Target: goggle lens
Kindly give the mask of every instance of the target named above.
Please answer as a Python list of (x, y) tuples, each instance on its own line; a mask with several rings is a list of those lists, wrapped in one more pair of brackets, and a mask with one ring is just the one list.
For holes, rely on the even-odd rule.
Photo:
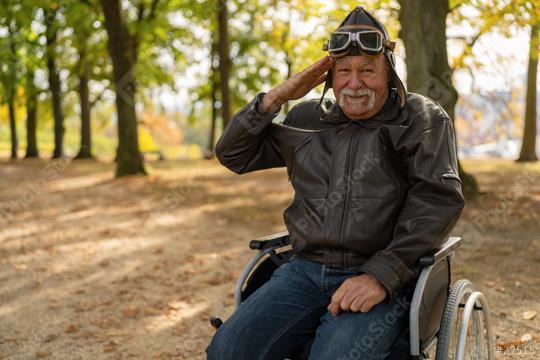
[(358, 39), (359, 37), (360, 42), (366, 50), (369, 49), (376, 50), (380, 48), (381, 46), (382, 40), (380, 34), (375, 32), (366, 32), (364, 33), (357, 33)]
[(329, 48), (330, 51), (337, 51), (341, 50), (345, 48), (349, 45), (350, 39), (350, 34), (346, 34), (340, 33), (342, 34), (337, 33), (339, 34), (332, 34), (330, 41)]

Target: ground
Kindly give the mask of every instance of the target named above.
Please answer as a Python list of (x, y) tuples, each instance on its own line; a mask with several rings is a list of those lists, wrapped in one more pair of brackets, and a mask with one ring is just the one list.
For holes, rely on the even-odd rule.
[[(0, 343), (0, 359), (204, 359), (204, 350), (214, 331), (207, 321), (212, 314), (227, 317), (232, 312), (234, 282), (251, 255), (247, 245), (249, 239), (283, 230), (282, 211), (290, 203), (292, 192), (283, 169), (274, 169), (242, 176), (235, 175), (212, 161), (155, 162), (150, 164), (151, 176), (113, 179), (114, 165), (90, 161), (74, 162), (26, 161), (0, 163)], [(499, 359), (537, 359), (540, 355), (540, 188), (540, 166), (519, 164), (508, 161), (472, 161), (465, 161), (465, 167), (477, 176), (482, 192), (478, 201), (469, 203), (461, 220), (451, 234), (464, 236), (464, 244), (457, 252), (454, 278), (469, 277), (486, 295), (491, 307)]]

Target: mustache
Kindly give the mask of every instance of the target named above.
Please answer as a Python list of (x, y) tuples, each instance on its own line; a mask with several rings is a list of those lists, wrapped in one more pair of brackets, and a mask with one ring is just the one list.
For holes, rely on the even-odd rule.
[(372, 109), (374, 107), (376, 99), (375, 91), (368, 88), (364, 88), (355, 90), (348, 88), (343, 88), (341, 91), (338, 102), (339, 106), (343, 108), (345, 107), (345, 97), (351, 97), (356, 106), (360, 105), (365, 100), (359, 100), (360, 96), (367, 96), (367, 105), (366, 103), (368, 109)]
[(341, 92), (342, 95), (356, 97), (369, 95), (367, 96), (372, 96), (374, 95), (374, 91), (368, 88), (366, 88), (355, 90), (348, 88), (344, 88)]

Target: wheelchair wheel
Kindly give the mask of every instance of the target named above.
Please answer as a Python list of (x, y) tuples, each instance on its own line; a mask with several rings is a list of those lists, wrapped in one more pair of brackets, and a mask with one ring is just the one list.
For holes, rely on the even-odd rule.
[[(482, 294), (477, 292), (471, 282), (465, 279), (461, 279), (456, 282), (452, 288), (443, 316), (438, 338), (436, 360), (461, 360), (465, 359), (482, 360), (493, 360), (491, 330), (488, 306)], [(464, 311), (470, 312), (470, 316), (466, 320), (467, 324), (463, 324), (464, 315)], [(479, 296), (482, 296), (481, 302), (477, 300)], [(460, 344), (462, 348), (460, 355)]]

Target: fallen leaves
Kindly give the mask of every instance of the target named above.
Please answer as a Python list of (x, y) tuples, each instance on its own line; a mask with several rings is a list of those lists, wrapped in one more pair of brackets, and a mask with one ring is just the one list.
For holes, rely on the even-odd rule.
[(529, 333), (524, 333), (520, 338), (516, 339), (506, 342), (497, 343), (497, 347), (503, 348), (516, 347), (524, 344), (536, 339), (538, 339), (538, 336), (533, 336), (533, 335)]
[(38, 358), (45, 358), (50, 356), (53, 354), (49, 351), (40, 350), (42, 351), (37, 351), (36, 356)]
[(103, 353), (108, 353), (116, 351), (117, 343), (113, 341), (109, 341), (104, 347)]
[(138, 316), (140, 312), (140, 308), (138, 306), (134, 305), (130, 305), (129, 307), (123, 310), (124, 317), (125, 316), (129, 318), (134, 318)]
[(119, 322), (111, 318), (112, 317), (106, 316), (108, 317), (103, 317), (91, 320), (90, 323), (95, 326), (101, 329), (107, 329), (119, 326)]
[(71, 333), (75, 333), (77, 330), (77, 326), (73, 324), (70, 324), (66, 326), (64, 331), (69, 334)]
[(50, 334), (46, 336), (43, 341), (44, 343), (48, 343), (53, 341), (57, 339), (58, 337), (58, 335), (56, 334)]
[(487, 281), (486, 284), (486, 286), (493, 289), (498, 292), (503, 293), (505, 293), (506, 289), (500, 282), (492, 281)]
[[(156, 187), (149, 186), (146, 178), (122, 181), (108, 180), (94, 187), (66, 190), (58, 196), (44, 192), (41, 203), (36, 202), (24, 221), (9, 226), (20, 226), (26, 233), (0, 245), (0, 260), (12, 256), (13, 269), (7, 269), (17, 277), (8, 285), (17, 290), (23, 281), (31, 286), (20, 287), (20, 304), (13, 303), (14, 312), (5, 315), (13, 331), (0, 331), (0, 358), (14, 354), (14, 358), (75, 359), (76, 350), (97, 359), (200, 359), (213, 333), (208, 322), (210, 315), (226, 316), (233, 309), (234, 283), (252, 254), (247, 247), (248, 238), (257, 234), (271, 233), (281, 227), (281, 212), (288, 204), (287, 182), (272, 173), (246, 175), (246, 177), (214, 176), (226, 172), (204, 162), (213, 172), (211, 178), (202, 177), (186, 201), (182, 200), (182, 214), (187, 220), (179, 226), (169, 226), (169, 217), (162, 223), (153, 219), (167, 194), (184, 185), (192, 164), (177, 172), (183, 179), (167, 171), (166, 181), (155, 178)], [(519, 242), (525, 235), (520, 228), (508, 226), (508, 232), (499, 235), (487, 225), (477, 234), (486, 244), (467, 265), (480, 269), (473, 277), (474, 283), (484, 290), (492, 311), (502, 316), (494, 317), (494, 329), (508, 345), (534, 344), (540, 333), (533, 329), (540, 319), (531, 288), (536, 285), (535, 275), (540, 259), (537, 248), (527, 241)], [(39, 323), (38, 346), (24, 353), (34, 339), (27, 330), (28, 316), (44, 312), (55, 321)], [(481, 213), (501, 201), (497, 196), (480, 208)], [(245, 225), (249, 212), (264, 222)], [(89, 216), (67, 217), (71, 213), (90, 209)], [(505, 175), (497, 169), (493, 182), (500, 182)], [(93, 165), (89, 165), (88, 172), (76, 176), (95, 176)], [(216, 205), (207, 212), (197, 212), (213, 201)], [(52, 223), (51, 211), (64, 217)], [(38, 292), (34, 287), (38, 278), (44, 283)], [(26, 173), (18, 186), (33, 177)], [(527, 272), (512, 272), (507, 269), (526, 268)], [(27, 170), (29, 165), (16, 165), (18, 169)], [(177, 208), (167, 216), (180, 214)], [(502, 215), (487, 219), (496, 222)], [(486, 192), (493, 192), (484, 181)]]
[(533, 310), (529, 310), (522, 313), (522, 319), (525, 320), (531, 320), (535, 318), (537, 314), (537, 312)]

